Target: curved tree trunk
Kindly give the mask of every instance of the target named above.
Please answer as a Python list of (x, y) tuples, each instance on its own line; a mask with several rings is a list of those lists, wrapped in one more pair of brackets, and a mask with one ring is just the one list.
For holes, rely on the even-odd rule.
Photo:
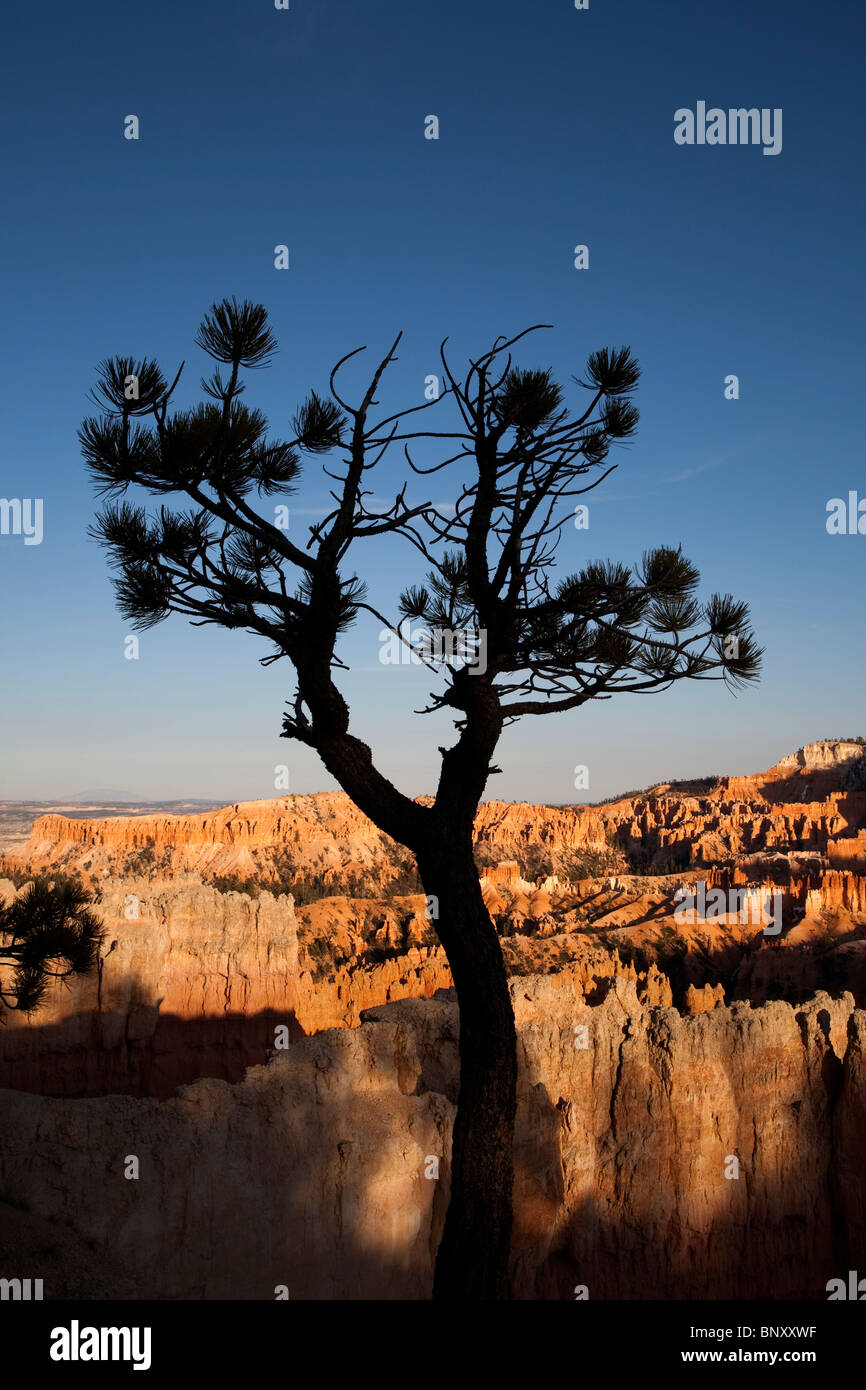
[(457, 842), (451, 838), (417, 857), (424, 890), (438, 900), (433, 909), (436, 928), (448, 958), (458, 998), (460, 1018), (460, 1090), (452, 1143), (449, 1205), (435, 1267), (433, 1298), (442, 1301), (490, 1300), (508, 1298), (508, 1267), (512, 1222), (513, 1138), (516, 1101), (517, 1055), (514, 1016), (499, 939), (483, 900), (470, 836)]
[(354, 802), (375, 824), (415, 854), (425, 892), (437, 900), (431, 914), (450, 967), (458, 999), (460, 1018), (460, 1087), (452, 1143), (449, 1205), (436, 1262), (433, 1296), (436, 1300), (461, 1301), (507, 1299), (512, 1214), (513, 1144), (517, 1073), (516, 1031), (508, 983), (498, 936), (484, 903), (473, 852), (475, 816), (502, 724), (494, 696), (476, 684), (477, 708), (456, 746), (443, 752), (443, 768), (435, 808), (424, 807), (403, 796), (373, 768), (368, 747), (346, 733), (347, 708), (324, 711), (337, 731), (316, 736), (315, 745), (325, 764)]

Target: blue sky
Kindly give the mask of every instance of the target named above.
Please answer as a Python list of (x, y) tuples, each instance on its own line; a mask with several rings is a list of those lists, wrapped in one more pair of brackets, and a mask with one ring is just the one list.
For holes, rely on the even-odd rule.
[[(274, 766), (288, 764), (292, 792), (331, 789), (313, 754), (277, 737), (292, 675), (285, 662), (261, 669), (259, 640), (190, 627), (179, 617), (142, 636), (139, 661), (128, 661), (103, 553), (85, 535), (96, 503), (74, 437), (98, 360), (113, 353), (156, 356), (168, 372), (188, 359), (178, 404), (190, 404), (209, 361), (191, 345), (200, 317), (213, 301), (235, 293), (267, 304), (281, 351), (269, 370), (250, 374), (247, 394), (281, 435), (309, 387), (325, 388), (332, 361), (361, 343), (382, 354), (399, 328), (405, 335), (382, 405), (418, 404), (446, 333), (457, 361), (536, 321), (555, 325), (528, 345), (522, 363), (552, 367), (567, 385), (595, 347), (628, 342), (642, 363), (641, 428), (591, 502), (590, 529), (563, 537), (563, 570), (606, 555), (633, 563), (649, 545), (683, 543), (705, 586), (747, 598), (767, 657), (762, 684), (734, 697), (720, 684), (689, 684), (653, 697), (623, 697), (507, 730), (489, 795), (552, 802), (594, 799), (664, 778), (762, 769), (807, 740), (864, 732), (862, 611), (866, 537), (827, 535), (826, 501), (866, 486), (858, 418), (863, 398), (863, 9), (858, 3), (657, 3), (593, 0), (586, 12), (567, 4), (442, 0), (438, 5), (291, 1), (291, 10), (218, 0), (205, 6), (15, 6), (7, 19), (3, 252), (4, 352), (0, 497), (44, 499), (43, 544), (0, 535), (1, 797), (59, 797), (105, 785), (154, 799), (191, 796), (230, 800), (274, 796)], [(447, 720), (413, 715), (430, 687), (422, 672), (378, 664), (378, 625), (371, 619), (347, 638), (344, 690), (382, 769), (412, 795), (433, 789)], [(774, 157), (753, 146), (683, 147), (674, 144), (674, 111), (697, 104), (783, 109), (783, 149)], [(356, 560), (380, 609), (423, 573), (414, 551), (395, 540)], [(291, 506), (296, 536), (327, 497), (315, 460)], [(574, 765), (589, 767), (590, 790), (574, 792)], [(290, 246), (290, 270), (274, 269), (274, 245)], [(123, 139), (124, 116), (139, 116), (140, 140)], [(589, 246), (589, 270), (573, 268), (574, 245)], [(424, 140), (426, 115), (439, 116), (439, 141)], [(724, 378), (739, 376), (740, 399), (724, 399)]]

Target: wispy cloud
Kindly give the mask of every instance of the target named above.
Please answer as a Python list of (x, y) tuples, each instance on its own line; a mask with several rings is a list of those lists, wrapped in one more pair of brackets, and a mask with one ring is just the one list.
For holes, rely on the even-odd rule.
[(718, 458), (697, 465), (685, 468), (662, 479), (663, 485), (670, 485), (683, 482), (717, 467), (724, 459)]

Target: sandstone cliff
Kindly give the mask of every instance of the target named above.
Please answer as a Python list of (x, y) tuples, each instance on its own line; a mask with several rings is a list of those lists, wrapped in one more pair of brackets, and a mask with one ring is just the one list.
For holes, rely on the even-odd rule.
[[(412, 880), (403, 853), (340, 794), (236, 804), (216, 812), (81, 820), (50, 814), (35, 821), (29, 844), (6, 857), (18, 880), (30, 872), (73, 870), (97, 890), (108, 935), (98, 975), (53, 992), (37, 1017), (12, 1016), (0, 1033), (0, 1085), (70, 1096), (121, 1092), (167, 1098), (178, 1085), (208, 1074), (234, 1083), (266, 1054), (280, 1027), (294, 1037), (338, 1026), (356, 1027), (364, 1009), (405, 997), (428, 997), (452, 981), (419, 893), (398, 891)], [(600, 979), (634, 969), (636, 980), (654, 967), (669, 998), (688, 1014), (712, 1008), (725, 999), (800, 1001), (819, 989), (850, 988), (858, 1005), (866, 1005), (866, 828), (866, 794), (843, 789), (842, 773), (864, 762), (861, 745), (829, 742), (807, 746), (764, 774), (659, 787), (597, 807), (548, 807), (490, 802), (480, 807), (476, 827), (484, 897), (499, 930), (510, 975), (571, 971), (589, 997)], [(677, 888), (700, 881), (727, 889), (750, 885), (781, 893), (784, 931), (769, 943), (758, 925), (732, 917), (684, 926), (674, 913)], [(672, 858), (676, 873), (651, 872)], [(302, 900), (298, 907), (284, 891), (290, 883)], [(632, 860), (645, 872), (627, 872)]]
[[(118, 1093), (166, 1098), (179, 1086), (203, 1076), (238, 1082), (248, 1067), (263, 1062), (279, 1037), (292, 1039), (336, 1027), (357, 1027), (366, 1008), (405, 998), (428, 997), (453, 983), (442, 948), (412, 945), (376, 960), (406, 932), (408, 915), (391, 904), (330, 898), (296, 911), (290, 895), (222, 893), (189, 874), (174, 880), (107, 880), (100, 889), (98, 908), (107, 930), (97, 972), (50, 991), (37, 1015), (8, 1014), (0, 1033), (0, 1086), (57, 1096), (80, 1097)], [(568, 966), (574, 988), (591, 997), (599, 982), (619, 974), (635, 982), (650, 1003), (672, 1002), (669, 982), (653, 965), (641, 973), (597, 941), (559, 936), (546, 940), (513, 938), (503, 943), (509, 970), (522, 974)], [(427, 932), (423, 898), (398, 900), (413, 908), (408, 924)], [(0, 880), (0, 899), (9, 899), (15, 888)], [(345, 963), (334, 965), (335, 950)]]
[[(616, 981), (595, 1007), (582, 1001), (566, 976), (518, 979), (512, 985), (520, 1045), (512, 1283), (514, 1298), (571, 1300), (581, 1284), (596, 1298), (825, 1298), (826, 1279), (866, 1265), (862, 1168), (866, 1122), (865, 1018), (848, 997), (820, 996), (798, 1009), (782, 1003), (720, 1007), (691, 1018), (638, 1000), (633, 981)], [(287, 1285), (292, 1299), (417, 1299), (430, 1296), (432, 1260), (448, 1198), (448, 1155), (456, 1081), (458, 1018), (451, 998), (439, 996), (376, 1008), (360, 1027), (301, 1039), (236, 1085), (200, 1080), (167, 1101), (113, 1096), (78, 1102), (0, 1091), (0, 1176), (7, 1261), (45, 1280), (45, 1297), (273, 1299), (276, 1285)], [(138, 1179), (124, 1177), (131, 1155), (139, 1161)]]
[(104, 1094), (113, 1091), (169, 1096), (179, 1084), (210, 1073), (236, 1080), (273, 1045), (275, 1025), (286, 1025), (296, 1037), (301, 1031), (295, 1017), (299, 979), (297, 930), (290, 899), (220, 893), (189, 876), (166, 884), (134, 878), (103, 884), (98, 909), (107, 931), (98, 971), (50, 991), (37, 1015), (8, 1014), (0, 1034), (0, 1085), (64, 1095)]
[[(357, 1025), (363, 1008), (407, 996), (424, 997), (452, 983), (442, 949), (410, 947), (406, 952), (367, 967), (357, 958), (314, 978), (309, 953), (299, 946), (298, 923), (291, 895), (222, 893), (189, 874), (175, 880), (115, 879), (102, 883), (97, 906), (107, 931), (98, 971), (50, 991), (37, 1015), (7, 1014), (0, 1032), (0, 1086), (73, 1097), (114, 1093), (168, 1097), (180, 1085), (205, 1075), (239, 1081), (248, 1067), (264, 1061), (278, 1034), (294, 1038), (326, 1028)], [(341, 911), (361, 917), (374, 906), (360, 903), (354, 913), (344, 898), (312, 906), (314, 925), (306, 940), (320, 940), (329, 930), (339, 939)], [(8, 899), (15, 889), (0, 879), (0, 898)]]

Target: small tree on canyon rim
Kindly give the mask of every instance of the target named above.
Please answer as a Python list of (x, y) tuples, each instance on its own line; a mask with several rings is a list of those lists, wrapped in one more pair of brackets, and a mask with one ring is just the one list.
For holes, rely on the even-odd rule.
[[(656, 692), (684, 679), (721, 679), (733, 685), (756, 678), (762, 656), (751, 630), (747, 605), (723, 594), (698, 601), (699, 573), (677, 547), (650, 549), (636, 566), (597, 561), (555, 581), (552, 572), (561, 531), (573, 515), (571, 499), (596, 487), (615, 466), (606, 462), (611, 445), (634, 434), (639, 415), (628, 397), (640, 375), (628, 348), (596, 350), (575, 386), (583, 408), (571, 409), (551, 370), (516, 366), (511, 350), (543, 324), (497, 341), (457, 376), (441, 344), (443, 390), (437, 399), (382, 414), (376, 397), (402, 335), (381, 359), (352, 405), (337, 386), (337, 376), (362, 347), (342, 357), (331, 372), (328, 394), (311, 393), (296, 411), (289, 440), (268, 439), (264, 414), (242, 402), (241, 372), (266, 365), (277, 347), (263, 306), (231, 299), (212, 306), (198, 329), (195, 344), (222, 366), (200, 384), (208, 399), (184, 411), (171, 405), (181, 372), (170, 383), (155, 361), (116, 357), (101, 363), (92, 397), (102, 414), (85, 419), (79, 432), (84, 458), (106, 502), (90, 532), (107, 548), (121, 613), (143, 630), (178, 612), (194, 622), (258, 633), (272, 645), (262, 664), (288, 657), (296, 677), (281, 735), (311, 747), (351, 800), (378, 828), (414, 853), (425, 891), (436, 905), (435, 925), (452, 973), (460, 1010), (460, 1077), (450, 1165), (450, 1201), (436, 1261), (434, 1299), (507, 1298), (517, 1061), (514, 1016), (499, 939), (483, 900), (473, 853), (473, 825), (503, 727), (518, 719), (562, 712), (616, 693)], [(436, 796), (428, 806), (406, 796), (376, 767), (370, 748), (350, 731), (350, 710), (338, 686), (340, 635), (365, 611), (407, 645), (406, 619), (459, 635), (443, 661), (430, 643), (416, 646), (440, 682), (425, 711), (454, 711), (455, 741), (443, 748)], [(367, 603), (365, 586), (349, 565), (363, 541), (397, 537), (420, 553), (427, 580), (403, 591), (391, 621)], [(253, 501), (293, 493), (305, 459), (325, 459), (333, 506), (299, 545)], [(390, 505), (374, 505), (368, 477), (395, 446), (404, 453), (407, 475), (453, 477), (452, 505), (410, 500), (403, 481)], [(185, 508), (136, 505), (123, 497), (132, 486), (158, 499), (180, 497)]]
[(67, 879), (53, 881), (38, 876), (7, 906), (0, 905), (0, 1024), (6, 1010), (32, 1013), (43, 1002), (52, 980), (87, 974), (94, 969), (104, 933), (99, 919), (91, 909), (92, 897), (81, 884)]

